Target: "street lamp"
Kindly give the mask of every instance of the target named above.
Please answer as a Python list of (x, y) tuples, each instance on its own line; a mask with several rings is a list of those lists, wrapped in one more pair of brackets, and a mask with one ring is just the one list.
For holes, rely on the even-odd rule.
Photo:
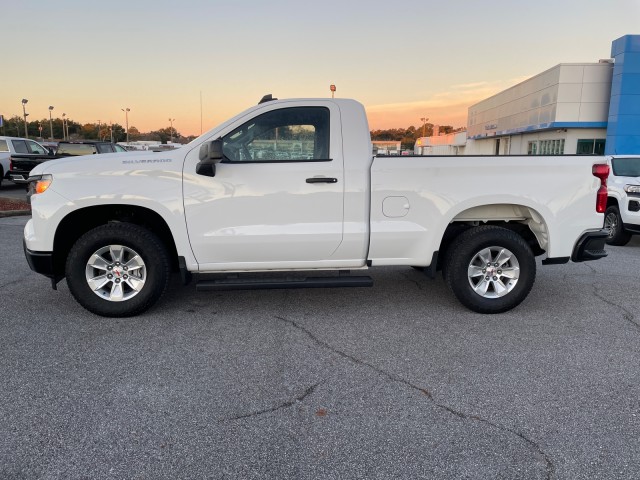
[(49, 109), (50, 119), (50, 140), (53, 141), (53, 137), (52, 120), (52, 111), (54, 108), (53, 106), (49, 106), (48, 109)]
[(422, 117), (421, 120), (423, 123), (423, 135), (421, 136), (425, 137), (426, 127), (426, 122), (430, 119), (426, 117)]
[(67, 140), (66, 125), (66, 118), (65, 120), (66, 113), (63, 113), (62, 115), (62, 119), (63, 137), (63, 141), (66, 140)]
[(21, 102), (22, 102), (23, 110), (24, 121), (25, 127), (25, 138), (28, 138), (28, 129), (27, 118), (28, 114), (26, 112), (26, 107), (25, 107), (28, 102), (28, 100), (23, 98)]
[(128, 113), (130, 110), (130, 108), (125, 108), (127, 109), (121, 109), (124, 113), (125, 111), (126, 123), (126, 140), (127, 146), (129, 143), (129, 136), (128, 117)]
[(176, 120), (175, 119), (169, 118), (170, 124), (170, 143), (173, 143), (173, 129), (172, 122)]

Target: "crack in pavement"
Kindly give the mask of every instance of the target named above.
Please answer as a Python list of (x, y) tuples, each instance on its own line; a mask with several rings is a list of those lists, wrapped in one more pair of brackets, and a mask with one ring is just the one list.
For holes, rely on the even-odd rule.
[[(584, 285), (589, 286), (592, 288), (594, 296), (609, 305), (622, 311), (623, 313), (622, 318), (631, 324), (635, 329), (640, 330), (640, 323), (635, 321), (636, 315), (632, 311), (625, 307), (602, 295), (599, 291), (600, 282), (595, 281)], [(565, 281), (568, 276), (591, 276), (591, 274), (586, 275), (584, 274), (567, 274), (563, 277)], [(607, 274), (598, 274), (601, 276), (607, 276)], [(610, 276), (621, 277), (618, 275), (608, 275)], [(637, 277), (630, 277), (635, 279)], [(593, 270), (590, 266), (589, 268)]]
[(636, 318), (635, 314), (626, 308), (605, 297), (599, 293), (598, 289), (599, 283), (595, 283), (591, 285), (593, 287), (594, 295), (605, 303), (616, 308), (617, 308), (623, 312), (622, 318), (631, 324), (638, 330), (640, 330), (640, 324), (633, 320)]
[(231, 421), (255, 417), (264, 414), (274, 412), (278, 410), (290, 407), (297, 403), (304, 401), (309, 395), (311, 395), (320, 384), (320, 382), (309, 387), (300, 395), (291, 400), (287, 401), (283, 403), (270, 408), (263, 409), (246, 414), (235, 416), (226, 420)]
[(423, 394), (431, 401), (433, 405), (461, 419), (477, 421), (501, 431), (508, 432), (518, 437), (531, 447), (545, 461), (546, 479), (550, 480), (554, 477), (555, 467), (549, 456), (543, 451), (539, 444), (530, 439), (520, 432), (511, 428), (497, 424), (476, 415), (469, 415), (438, 402), (429, 390), (414, 384), (403, 378), (381, 369), (372, 364), (341, 351), (315, 336), (313, 333), (293, 320), (278, 316), (273, 317), (288, 324), (299, 330), (305, 334), (316, 344), (358, 365), (364, 366), (394, 382), (400, 383)]
[(6, 287), (20, 282), (26, 279), (27, 279), (27, 277), (23, 277), (15, 280), (13, 280), (4, 284), (0, 284), (0, 289), (2, 289)]
[(425, 289), (419, 282), (419, 281), (411, 277), (409, 274), (405, 273), (401, 273), (401, 276), (408, 280), (409, 281), (415, 284), (420, 291), (425, 290)]

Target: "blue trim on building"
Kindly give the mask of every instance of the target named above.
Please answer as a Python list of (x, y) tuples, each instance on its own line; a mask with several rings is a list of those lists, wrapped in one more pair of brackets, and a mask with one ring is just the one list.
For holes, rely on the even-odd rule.
[(512, 129), (477, 135), (468, 137), (472, 139), (478, 139), (503, 136), (541, 131), (545, 131), (557, 129), (580, 128), (586, 129), (589, 128), (607, 128), (607, 122), (550, 122)]
[(614, 65), (608, 121), (607, 137), (605, 148), (605, 154), (635, 154), (640, 153), (640, 35), (627, 35), (613, 41), (612, 45), (611, 54), (615, 61)]

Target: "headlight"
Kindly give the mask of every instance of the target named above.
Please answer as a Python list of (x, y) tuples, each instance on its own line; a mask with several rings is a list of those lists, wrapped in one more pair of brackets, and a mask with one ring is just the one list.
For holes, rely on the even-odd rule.
[(28, 197), (31, 197), (33, 195), (44, 193), (48, 189), (51, 184), (53, 180), (53, 176), (48, 174), (46, 175), (39, 175), (33, 176), (28, 178), (29, 188)]
[(626, 192), (632, 194), (640, 194), (640, 185), (625, 185), (624, 189), (625, 191)]

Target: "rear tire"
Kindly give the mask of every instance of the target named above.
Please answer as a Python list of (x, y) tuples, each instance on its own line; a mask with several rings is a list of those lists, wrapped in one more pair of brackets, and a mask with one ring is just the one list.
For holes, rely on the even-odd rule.
[(168, 285), (170, 277), (170, 258), (163, 244), (155, 234), (138, 225), (127, 223), (110, 223), (95, 228), (81, 236), (72, 247), (66, 261), (66, 273), (67, 283), (73, 296), (84, 308), (95, 314), (108, 317), (124, 317), (137, 315), (147, 310), (162, 296)]
[(505, 312), (519, 305), (528, 295), (535, 281), (536, 271), (535, 257), (530, 247), (522, 237), (513, 231), (498, 226), (481, 226), (464, 231), (453, 242), (445, 259), (446, 267), (444, 271), (445, 280), (451, 290), (462, 304), (473, 311), (484, 314)]
[(612, 205), (606, 209), (604, 223), (604, 228), (608, 230), (609, 234), (606, 240), (606, 244), (617, 246), (625, 246), (630, 240), (632, 235), (624, 231), (623, 225), (619, 210), (617, 206)]

